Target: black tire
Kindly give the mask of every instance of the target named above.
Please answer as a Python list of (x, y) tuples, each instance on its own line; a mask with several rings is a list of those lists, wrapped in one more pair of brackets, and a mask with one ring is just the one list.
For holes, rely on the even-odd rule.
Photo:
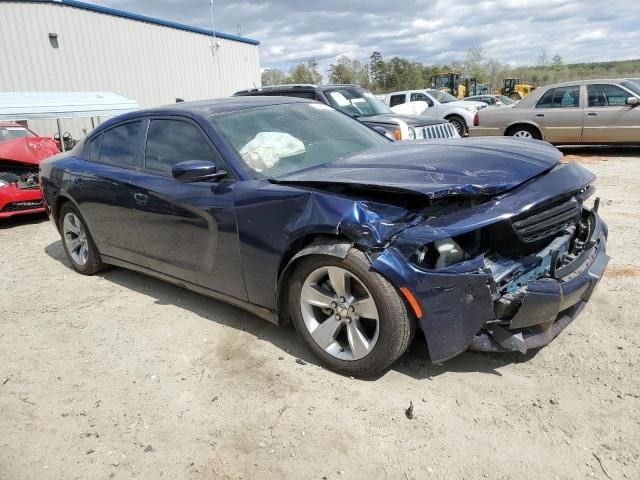
[[(363, 377), (372, 376), (380, 373), (392, 365), (407, 349), (415, 333), (416, 325), (415, 319), (409, 313), (403, 300), (393, 286), (381, 275), (370, 269), (370, 263), (362, 252), (352, 249), (345, 259), (322, 255), (315, 255), (304, 257), (297, 263), (288, 283), (288, 296), (290, 316), (296, 330), (308, 347), (324, 365), (342, 374)], [(301, 295), (303, 285), (308, 276), (317, 269), (329, 266), (336, 266), (351, 272), (369, 290), (378, 310), (378, 334), (377, 341), (369, 353), (362, 358), (355, 360), (343, 360), (329, 354), (315, 342), (305, 324), (303, 317)]]
[[(66, 202), (61, 208), (59, 214), (59, 227), (62, 239), (62, 243), (66, 254), (73, 268), (79, 273), (85, 275), (93, 275), (104, 269), (106, 266), (101, 260), (98, 250), (92, 238), (85, 221), (77, 208), (70, 202)], [(65, 217), (70, 214), (74, 215), (80, 222), (85, 231), (88, 252), (86, 264), (82, 264), (75, 261), (69, 250), (63, 229)]]
[(462, 138), (468, 134), (468, 128), (465, 120), (461, 117), (456, 115), (451, 116), (446, 118), (454, 127), (457, 131)]
[(542, 139), (541, 135), (538, 129), (532, 126), (526, 125), (517, 125), (510, 128), (507, 133), (507, 136), (510, 136), (520, 138), (526, 138), (538, 140)]

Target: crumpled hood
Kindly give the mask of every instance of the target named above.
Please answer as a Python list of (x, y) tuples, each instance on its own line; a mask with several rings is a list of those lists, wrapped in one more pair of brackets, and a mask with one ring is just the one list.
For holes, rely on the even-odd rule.
[(468, 138), (431, 141), (396, 142), (352, 156), (279, 177), (274, 180), (279, 183), (315, 186), (330, 185), (355, 185), (381, 190), (422, 194), (434, 199), (455, 195), (470, 197), (496, 195), (507, 191), (553, 168), (562, 157), (562, 153), (550, 144), (540, 141), (505, 138)]
[(0, 142), (0, 161), (7, 161), (33, 165), (37, 165), (43, 160), (55, 154), (59, 153), (56, 143), (53, 139), (45, 137), (24, 137)]

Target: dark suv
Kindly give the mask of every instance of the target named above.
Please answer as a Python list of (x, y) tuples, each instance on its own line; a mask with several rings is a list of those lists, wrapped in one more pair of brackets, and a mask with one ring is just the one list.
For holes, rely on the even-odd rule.
[(357, 119), (368, 126), (382, 128), (387, 136), (395, 140), (404, 140), (446, 138), (453, 138), (459, 136), (455, 128), (446, 120), (429, 118), (425, 116), (396, 114), (383, 102), (367, 90), (355, 85), (345, 84), (327, 85), (321, 86), (310, 84), (292, 84), (288, 85), (278, 85), (236, 92), (233, 96), (290, 96), (315, 100), (331, 106)]

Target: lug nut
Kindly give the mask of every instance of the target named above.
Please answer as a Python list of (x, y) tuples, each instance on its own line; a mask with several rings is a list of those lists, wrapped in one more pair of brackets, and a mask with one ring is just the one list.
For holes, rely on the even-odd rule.
[(351, 319), (352, 318), (348, 317), (347, 316), (346, 321), (347, 324), (351, 323)]
[(337, 303), (335, 301), (331, 303), (331, 307), (335, 308), (337, 307)]
[(355, 307), (354, 306), (350, 306), (349, 308), (349, 312), (353, 312), (355, 311)]
[(343, 303), (345, 302), (345, 298), (344, 297), (340, 297), (340, 302)]

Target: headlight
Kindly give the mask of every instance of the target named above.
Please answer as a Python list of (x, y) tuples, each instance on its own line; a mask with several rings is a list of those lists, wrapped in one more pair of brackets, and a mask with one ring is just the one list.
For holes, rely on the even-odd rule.
[(0, 188), (8, 186), (10, 184), (7, 181), (0, 179)]
[(408, 138), (412, 140), (415, 140), (416, 138), (416, 133), (414, 129), (415, 128), (409, 127), (408, 130)]
[(468, 111), (471, 112), (476, 112), (477, 110), (477, 108), (473, 106), (464, 106), (463, 108)]
[(447, 238), (438, 240), (424, 246), (418, 251), (416, 260), (419, 265), (429, 269), (442, 269), (458, 263), (465, 259), (465, 252), (456, 241), (451, 238)]

